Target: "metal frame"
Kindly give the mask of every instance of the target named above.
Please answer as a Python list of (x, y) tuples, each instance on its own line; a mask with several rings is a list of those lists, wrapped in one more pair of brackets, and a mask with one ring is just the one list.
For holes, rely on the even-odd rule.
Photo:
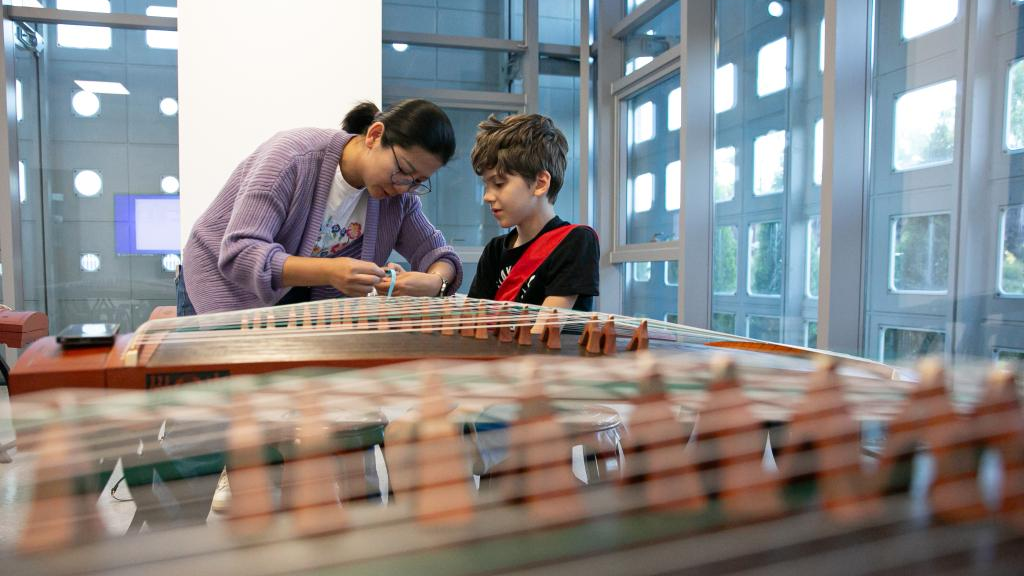
[[(871, 0), (825, 0), (825, 64), (823, 94), (823, 169), (821, 189), (821, 248), (819, 264), (818, 348), (859, 355), (864, 351), (864, 251), (863, 240), (866, 216), (866, 196), (870, 141), (869, 114), (870, 39), (866, 33), (871, 23)], [(842, 162), (837, 162), (837, 146), (842, 143)]]
[[(578, 132), (580, 143), (578, 163), (578, 190), (579, 214), (583, 224), (595, 226), (594, 216), (590, 209), (592, 204), (590, 200), (591, 140), (590, 112), (591, 100), (590, 96), (591, 78), (590, 72), (591, 68), (590, 58), (586, 56), (590, 51), (590, 15), (589, 0), (580, 0), (580, 34), (578, 50), (576, 56), (579, 61), (579, 128)], [(544, 44), (541, 49), (544, 54)]]
[[(602, 301), (604, 310), (622, 310), (620, 264), (651, 261), (676, 262), (679, 268), (676, 315), (682, 322), (698, 327), (708, 327), (710, 316), (710, 199), (705, 197), (710, 187), (711, 149), (714, 137), (711, 86), (704, 82), (705, 90), (698, 93), (686, 81), (688, 74), (698, 78), (704, 68), (713, 71), (714, 45), (714, 0), (680, 0), (680, 29), (683, 40), (629, 75), (623, 75), (624, 38), (671, 5), (669, 0), (648, 0), (628, 15), (614, 20), (607, 36), (599, 37), (600, 66), (599, 78), (612, 78), (603, 82), (598, 90), (611, 92), (608, 100), (598, 108), (599, 117), (612, 119), (609, 127), (603, 121), (601, 126), (612, 138), (601, 138), (604, 147), (598, 153), (603, 157), (611, 156), (615, 161), (600, 163), (604, 169), (597, 179), (612, 184), (608, 201), (609, 216), (601, 237), (610, 238), (607, 263), (611, 265), (602, 269), (602, 294), (614, 294), (613, 302)], [(669, 77), (678, 73), (681, 90), (680, 130), (681, 205), (679, 212), (679, 240), (626, 244), (622, 236), (628, 226), (623, 201), (626, 188), (626, 100)], [(702, 244), (691, 240), (706, 235), (708, 240)], [(604, 279), (607, 275), (614, 278), (614, 285)], [(704, 169), (691, 167), (704, 165)]]
[(613, 171), (612, 176), (614, 199), (612, 206), (615, 226), (607, 236), (611, 238), (609, 257), (612, 264), (637, 261), (678, 260), (679, 240), (654, 243), (627, 244), (621, 237), (628, 225), (622, 199), (626, 185), (626, 130), (625, 101), (647, 88), (657, 84), (673, 74), (680, 73), (680, 81), (682, 85), (682, 75), (680, 71), (680, 47), (676, 46), (661, 54), (645, 66), (628, 75), (611, 82), (611, 99), (614, 130), (612, 140)]
[(523, 91), (526, 98), (526, 113), (536, 113), (539, 109), (539, 76), (540, 72), (539, 33), (539, 9), (538, 0), (523, 0), (524, 18), (524, 38), (527, 48), (521, 66), (523, 85)]
[(144, 15), (121, 13), (105, 13), (39, 8), (4, 6), (3, 11), (4, 19), (8, 20), (46, 24), (62, 24), (100, 26), (124, 29), (177, 31), (177, 18), (148, 16)]
[(597, 11), (594, 50), (597, 64), (595, 121), (596, 145), (595, 158), (605, 159), (595, 165), (595, 222), (602, 239), (600, 277), (600, 309), (615, 312), (621, 310), (622, 298), (622, 267), (612, 260), (617, 213), (616, 155), (617, 143), (606, 135), (617, 134), (615, 106), (611, 88), (613, 80), (621, 77), (624, 65), (624, 50), (621, 42), (613, 36), (613, 26), (625, 17), (625, 3), (621, 1), (604, 1), (596, 3)]
[(20, 204), (18, 174), (16, 168), (19, 156), (17, 134), (12, 128), (17, 125), (16, 110), (11, 103), (15, 102), (16, 80), (14, 72), (15, 39), (14, 22), (4, 19), (0, 33), (4, 52), (0, 64), (0, 82), (3, 86), (5, 96), (0, 104), (0, 117), (5, 118), (0, 130), (0, 158), (5, 158), (5, 164), (0, 169), (0, 174), (6, 173), (6, 178), (0, 178), (0, 218), (0, 266), (2, 264), (3, 304), (18, 309), (22, 308), (21, 265)]
[(679, 133), (682, 179), (682, 205), (679, 225), (682, 248), (679, 258), (678, 304), (680, 323), (699, 328), (709, 328), (711, 319), (712, 289), (711, 285), (713, 221), (713, 169), (715, 142), (715, 121), (713, 83), (705, 80), (715, 78), (715, 0), (682, 0), (681, 12), (683, 37), (681, 58), (682, 114), (683, 121)]
[(414, 96), (430, 100), (440, 106), (467, 109), (496, 109), (503, 110), (507, 109), (526, 110), (528, 97), (524, 94), (518, 94), (503, 92), (489, 92), (468, 90), (446, 89), (436, 89), (412, 87), (405, 87), (401, 85), (392, 85), (383, 87), (382, 95), (385, 100), (397, 100)]
[(481, 50), (514, 53), (527, 53), (527, 43), (496, 38), (448, 35), (384, 30), (382, 34), (382, 43), (389, 44), (399, 43), (427, 47), (464, 49)]
[(620, 40), (640, 27), (649, 20), (654, 17), (676, 0), (647, 0), (638, 6), (629, 14), (619, 20), (614, 26), (611, 31), (611, 36)]

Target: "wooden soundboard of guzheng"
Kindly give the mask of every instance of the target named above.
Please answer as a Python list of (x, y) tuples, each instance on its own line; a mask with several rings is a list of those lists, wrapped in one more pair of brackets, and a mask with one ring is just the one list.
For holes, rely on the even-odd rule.
[[(1024, 419), (1013, 374), (993, 367), (986, 379), (947, 375), (935, 361), (921, 365), (916, 381), (888, 380), (856, 367), (740, 352), (726, 356), (705, 351), (680, 354), (649, 353), (598, 358), (520, 357), (490, 362), (430, 361), (339, 372), (317, 369), (235, 378), (150, 392), (93, 389), (35, 393), (14, 399), (19, 450), (36, 458), (33, 494), (18, 541), (0, 552), (4, 574), (139, 574), (486, 574), (527, 572), (545, 574), (785, 573), (1019, 573), (1024, 531)], [(123, 474), (146, 530), (111, 533), (96, 496)], [(224, 516), (208, 513), (214, 487), (225, 466), (232, 491), (231, 507)]]
[(30, 311), (17, 311), (0, 309), (0, 344), (14, 348), (22, 348), (47, 335), (48, 331), (48, 320), (46, 315), (40, 312)]
[(259, 373), (306, 366), (366, 367), (426, 358), (485, 360), (529, 354), (603, 356), (646, 349), (679, 351), (714, 346), (735, 348), (768, 346), (771, 353), (811, 354), (806, 350), (769, 344), (668, 323), (597, 313), (586, 313), (464, 298), (393, 298), (371, 297), (314, 302), (253, 310), (149, 321), (133, 334), (119, 336), (113, 347), (63, 350), (54, 338), (44, 338), (27, 349), (13, 368), (10, 386), (11, 394), (70, 386), (105, 388), (151, 389), (233, 375)]

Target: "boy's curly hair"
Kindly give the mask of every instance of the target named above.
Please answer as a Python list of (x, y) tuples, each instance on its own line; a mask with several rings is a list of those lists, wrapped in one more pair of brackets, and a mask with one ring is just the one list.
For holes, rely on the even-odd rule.
[(547, 194), (548, 201), (553, 205), (562, 186), (567, 162), (568, 145), (565, 137), (549, 117), (537, 114), (513, 115), (500, 120), (493, 114), (479, 124), (471, 159), (474, 171), (479, 175), (492, 168), (500, 174), (513, 174), (533, 182), (540, 172), (546, 170), (551, 175), (551, 181)]

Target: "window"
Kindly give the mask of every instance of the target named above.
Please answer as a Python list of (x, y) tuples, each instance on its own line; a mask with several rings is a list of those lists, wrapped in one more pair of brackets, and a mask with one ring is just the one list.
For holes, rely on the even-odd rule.
[(823, 18), (820, 22), (819, 39), (819, 71), (822, 72), (824, 71), (825, 61), (825, 22)]
[(652, 173), (645, 173), (637, 176), (632, 184), (632, 205), (634, 213), (640, 213), (650, 211), (653, 205), (654, 180)]
[(668, 286), (678, 286), (678, 261), (666, 261), (665, 266), (665, 284)]
[(681, 88), (677, 87), (670, 92), (668, 98), (667, 117), (668, 115), (667, 126), (668, 130), (672, 131), (680, 129), (681, 125)]
[(903, 0), (903, 11), (901, 25), (902, 39), (907, 40), (916, 38), (943, 27), (953, 22), (958, 14), (958, 0)]
[(891, 363), (903, 361), (911, 361), (923, 355), (942, 354), (945, 346), (945, 333), (940, 331), (889, 327), (882, 327), (881, 349), (879, 358), (882, 362)]
[(807, 227), (807, 251), (806, 260), (807, 264), (806, 273), (806, 297), (817, 300), (819, 293), (820, 257), (820, 216), (815, 216), (808, 220)]
[(20, 161), (18, 163), (19, 193), (20, 203), (25, 204), (27, 197), (26, 171), (24, 162)]
[(736, 148), (730, 146), (716, 149), (714, 160), (714, 200), (716, 203), (729, 201), (734, 199), (737, 175), (736, 164)]
[[(146, 30), (146, 43), (150, 48), (161, 49), (177, 50), (178, 46), (178, 35), (176, 31)], [(177, 7), (171, 6), (148, 6), (146, 9), (146, 16), (177, 18), (178, 12)]]
[(950, 231), (950, 217), (948, 213), (917, 216), (899, 216), (891, 219), (889, 288), (892, 292), (943, 294), (948, 291)]
[(641, 143), (651, 139), (655, 136), (655, 127), (654, 122), (655, 108), (653, 102), (647, 101), (636, 107), (632, 114), (633, 122), (633, 128), (632, 133), (633, 139), (633, 143)]
[(810, 348), (817, 348), (817, 341), (818, 321), (806, 321), (804, 324), (804, 346)]
[(627, 75), (645, 66), (653, 61), (653, 57), (647, 56), (641, 56), (626, 61), (625, 66), (625, 74)]
[(782, 130), (775, 130), (767, 133), (755, 139), (754, 146), (754, 183), (753, 194), (757, 196), (782, 193), (785, 188), (784, 177), (785, 173), (786, 131)]
[(630, 13), (639, 6), (645, 2), (645, 0), (627, 0), (626, 8), (627, 10), (627, 14)]
[(648, 282), (651, 280), (652, 272), (652, 262), (640, 262), (632, 264), (633, 272), (633, 279), (637, 282)]
[(716, 313), (718, 312), (712, 314), (711, 327), (712, 331), (734, 334), (736, 333), (735, 324), (735, 314), (729, 313)]
[(1024, 363), (1024, 350), (1020, 350), (1000, 348), (996, 348), (994, 351), (994, 356), (997, 361), (1008, 362)]
[(777, 316), (771, 316), (751, 315), (747, 317), (747, 337), (761, 340), (774, 341), (776, 342), (781, 341), (781, 318)]
[(1013, 151), (1021, 150), (1024, 146), (1024, 60), (1018, 60), (1011, 65), (1008, 72), (1006, 102), (1005, 135), (1005, 145), (1008, 150)]
[(785, 36), (765, 45), (758, 51), (757, 72), (757, 93), (760, 98), (785, 89), (788, 84), (787, 71), (788, 40)]
[(894, 133), (893, 166), (896, 171), (906, 171), (947, 164), (953, 160), (957, 86), (956, 80), (949, 80), (906, 92), (896, 99), (894, 115)]
[(713, 243), (713, 293), (717, 295), (735, 295), (737, 290), (738, 232), (736, 226), (717, 226)]
[(735, 107), (736, 101), (736, 66), (732, 63), (728, 63), (716, 69), (714, 89), (715, 109), (715, 114), (720, 113), (730, 110)]
[(680, 87), (679, 73), (671, 73), (622, 100), (625, 136), (622, 140), (620, 149), (625, 155), (625, 173), (616, 195), (618, 208), (626, 217), (620, 221), (626, 228), (618, 237), (626, 244), (641, 244), (675, 240), (678, 236), (679, 224), (680, 182), (670, 164), (679, 160), (679, 132), (665, 130), (667, 115), (663, 111), (672, 91)]
[(815, 124), (814, 135), (814, 168), (813, 181), (816, 186), (821, 186), (823, 173), (823, 119), (818, 119)]
[(673, 2), (652, 17), (645, 16), (645, 21), (623, 39), (625, 63), (625, 74), (627, 75), (651, 62), (654, 58), (680, 43), (681, 38), (680, 29), (680, 2)]
[(23, 88), (20, 79), (16, 79), (15, 90), (16, 96), (15, 101), (17, 122), (21, 122), (24, 116), (23, 113)]
[[(84, 49), (109, 49), (112, 44), (112, 30), (108, 27), (57, 24), (57, 45), (62, 47)], [(110, 0), (57, 0), (57, 9), (105, 13), (111, 13)]]
[(654, 262), (631, 262), (624, 264), (623, 275), (623, 287), (622, 314), (661, 320), (670, 314), (678, 314), (678, 287), (670, 286), (660, 280), (669, 274), (662, 267), (668, 264), (665, 260)]
[(665, 201), (665, 209), (668, 211), (675, 211), (680, 209), (681, 203), (681, 164), (679, 160), (668, 163), (665, 172), (665, 190), (666, 194)]
[(747, 291), (750, 296), (775, 297), (780, 296), (783, 273), (783, 231), (780, 220), (750, 224), (749, 230), (748, 251)]
[(1024, 204), (1002, 209), (1000, 221), (1000, 252), (998, 279), (999, 292), (1003, 295), (1024, 296)]

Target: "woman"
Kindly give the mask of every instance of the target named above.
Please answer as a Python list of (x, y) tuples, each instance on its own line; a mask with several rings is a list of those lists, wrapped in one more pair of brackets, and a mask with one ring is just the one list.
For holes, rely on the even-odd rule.
[[(437, 229), (424, 217), (418, 195), (429, 191), (429, 176), (448, 162), (455, 150), (454, 132), (448, 117), (439, 107), (422, 99), (404, 100), (381, 113), (373, 103), (364, 102), (347, 113), (340, 131), (310, 128), (296, 129), (276, 134), (239, 165), (213, 203), (195, 223), (185, 248), (178, 280), (178, 315), (208, 313), (345, 296), (364, 296), (373, 289), (385, 293), (392, 287), (387, 267), (398, 271), (392, 295), (434, 296), (452, 294), (462, 281), (462, 262)], [(413, 270), (407, 272), (386, 261), (394, 249), (410, 263)]]

